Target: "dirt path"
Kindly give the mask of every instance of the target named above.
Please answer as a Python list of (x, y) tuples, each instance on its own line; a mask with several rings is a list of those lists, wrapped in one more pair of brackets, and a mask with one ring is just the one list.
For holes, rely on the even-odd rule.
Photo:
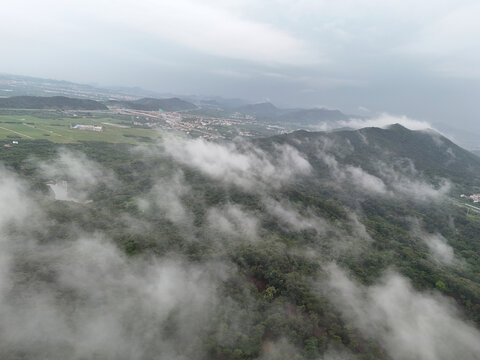
[(34, 138), (28, 135), (24, 134), (23, 134), (19, 132), (6, 128), (2, 127), (0, 127), (0, 129), (6, 130), (17, 134), (28, 138), (32, 139)]
[(37, 129), (48, 132), (54, 135), (58, 136), (63, 137), (63, 135), (57, 133), (51, 130), (37, 126), (34, 126), (29, 124), (23, 123), (23, 125), (36, 129)]
[(107, 125), (118, 128), (127, 129), (131, 127), (129, 126), (122, 125), (118, 124), (115, 124), (107, 122), (105, 122), (101, 123)]

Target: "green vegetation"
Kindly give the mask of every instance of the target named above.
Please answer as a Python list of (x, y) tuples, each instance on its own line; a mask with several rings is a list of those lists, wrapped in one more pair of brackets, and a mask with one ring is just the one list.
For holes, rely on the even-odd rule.
[[(21, 132), (38, 139), (51, 130), (48, 140), (23, 139), (16, 147), (0, 148), (0, 159), (26, 181), (42, 206), (45, 227), (35, 232), (38, 243), (58, 246), (74, 241), (76, 236), (71, 229), (81, 229), (83, 233), (99, 233), (108, 238), (133, 262), (137, 261), (181, 258), (199, 268), (217, 263), (228, 264), (218, 270), (221, 279), (214, 289), (220, 293), (208, 308), (213, 311), (187, 342), (174, 343), (183, 351), (194, 348), (189, 355), (207, 359), (259, 359), (274, 344), (288, 342), (299, 359), (317, 359), (332, 349), (339, 349), (360, 359), (390, 359), (388, 344), (359, 330), (341, 310), (324, 284), (328, 278), (328, 264), (334, 262), (351, 273), (354, 281), (366, 286), (376, 284), (383, 273), (393, 269), (410, 281), (415, 291), (428, 293), (434, 290), (449, 298), (459, 306), (470, 321), (480, 327), (480, 215), (455, 204), (448, 197), (421, 198), (422, 191), (436, 194), (440, 187), (440, 177), (452, 182), (453, 193), (460, 189), (477, 189), (480, 184), (480, 160), (446, 140), (396, 127), (387, 130), (369, 129), (331, 134), (301, 132), (259, 140), (254, 152), (274, 162), (292, 155), (291, 147), (302, 153), (312, 166), (311, 172), (277, 188), (273, 182), (279, 175), (278, 166), (271, 182), (258, 183), (262, 169), (247, 169), (255, 174), (237, 172), (230, 182), (227, 175), (216, 177), (191, 164), (176, 160), (175, 155), (152, 146), (149, 152), (132, 151), (133, 145), (121, 142), (137, 143), (151, 139), (152, 130), (107, 127), (101, 135), (102, 142), (82, 141), (95, 139), (96, 133), (73, 131), (60, 119), (2, 116), (0, 126)], [(50, 177), (37, 169), (40, 161), (59, 167), (58, 155), (73, 151), (67, 162), (74, 162), (84, 153), (87, 160), (99, 163), (104, 170), (97, 183), (87, 186), (89, 202), (55, 201), (45, 183)], [(164, 339), (181, 339), (181, 321), (185, 321), (183, 297), (165, 320), (148, 329), (149, 333)], [(19, 279), (29, 284), (42, 281), (55, 286), (55, 268), (42, 262), (16, 267)], [(462, 266), (453, 266), (437, 261), (422, 237), (426, 234), (444, 237)], [(386, 190), (382, 193), (359, 187), (359, 171), (353, 172), (353, 167), (361, 167), (383, 180)], [(58, 286), (54, 296), (64, 306), (70, 302), (79, 306), (88, 298), (87, 294)], [(237, 217), (239, 208), (248, 221), (238, 226), (225, 220), (230, 211)], [(247, 175), (256, 186), (246, 187), (234, 181)], [(74, 173), (63, 173), (62, 178), (76, 185)], [(414, 173), (409, 166), (401, 167), (407, 156), (416, 168)], [(325, 165), (333, 156), (337, 162), (334, 170)], [(293, 226), (284, 216), (288, 211), (294, 219)], [(418, 192), (405, 192), (407, 186), (419, 188)], [(405, 167), (409, 177), (406, 181), (401, 173)], [(423, 230), (413, 231), (415, 220)], [(71, 141), (57, 140), (70, 134)], [(223, 217), (223, 226), (213, 227)], [(253, 156), (246, 147), (242, 154)], [(341, 171), (357, 178), (338, 175)], [(282, 212), (274, 211), (271, 204), (275, 204)], [(115, 119), (94, 119), (111, 123)], [(449, 152), (455, 153), (455, 159), (449, 159)], [(249, 235), (253, 227), (258, 234)], [(332, 144), (327, 153), (325, 144)], [(0, 132), (6, 138), (12, 134)], [(136, 324), (136, 314), (130, 320)], [(77, 312), (74, 306), (68, 311)]]
[[(93, 118), (87, 117), (83, 118), (79, 117), (73, 118), (41, 118), (29, 115), (0, 115), (0, 140), (30, 140), (45, 139), (55, 143), (70, 143), (82, 141), (102, 141), (116, 143), (130, 143), (135, 144), (153, 140), (158, 138), (158, 134), (155, 130), (136, 128), (119, 127), (115, 125), (125, 126), (125, 121), (117, 118)], [(71, 129), (70, 127), (76, 124), (102, 126), (104, 131), (98, 132), (85, 130)]]

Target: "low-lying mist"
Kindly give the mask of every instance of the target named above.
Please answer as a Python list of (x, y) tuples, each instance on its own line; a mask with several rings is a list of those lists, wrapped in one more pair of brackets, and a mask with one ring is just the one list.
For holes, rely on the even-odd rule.
[[(455, 302), (439, 283), (446, 265), (461, 277), (470, 266), (449, 243), (449, 228), (425, 231), (419, 222), (412, 226), (412, 213), (444, 202), (452, 186), (449, 179), (427, 177), (410, 161), (387, 163), (385, 159), (356, 163), (349, 160), (359, 151), (354, 144), (319, 138), (276, 140), (271, 144), (241, 141), (219, 143), (168, 136), (155, 146), (134, 148), (124, 153), (124, 160), (95, 161), (81, 151), (61, 147), (50, 160), (28, 160), (36, 166), (32, 176), (4, 168), (0, 172), (0, 356), (5, 359), (359, 359), (373, 358), (396, 359), (476, 359), (480, 353), (478, 324), (468, 319), (461, 301)], [(31, 185), (51, 181), (67, 181), (69, 196), (82, 202), (56, 200), (48, 188)], [(437, 288), (429, 282), (428, 271), (438, 271)], [(423, 268), (415, 268), (414, 260), (422, 263)], [(418, 278), (410, 279), (417, 270)]]

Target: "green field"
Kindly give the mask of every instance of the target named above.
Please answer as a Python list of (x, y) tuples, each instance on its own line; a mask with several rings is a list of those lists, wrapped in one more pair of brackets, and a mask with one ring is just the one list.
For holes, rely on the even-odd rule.
[[(149, 142), (159, 137), (159, 133), (155, 130), (136, 128), (122, 128), (116, 126), (125, 124), (124, 120), (111, 118), (41, 118), (29, 115), (0, 115), (0, 140), (43, 139), (58, 143), (73, 143), (81, 141), (102, 141), (114, 143), (130, 143), (135, 144), (140, 143)], [(98, 132), (84, 130), (71, 129), (70, 126), (77, 124), (103, 126), (103, 132)]]

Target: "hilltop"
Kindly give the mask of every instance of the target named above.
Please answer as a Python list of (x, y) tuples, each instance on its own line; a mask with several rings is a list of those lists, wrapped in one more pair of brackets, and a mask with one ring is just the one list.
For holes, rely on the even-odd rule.
[(405, 160), (411, 161), (416, 170), (423, 172), (432, 179), (437, 176), (446, 177), (460, 183), (468, 182), (473, 183), (480, 181), (480, 157), (460, 147), (444, 136), (433, 130), (410, 130), (399, 124), (395, 124), (385, 128), (368, 127), (357, 130), (343, 130), (332, 132), (310, 132), (302, 130), (259, 140), (264, 145), (276, 143), (286, 143), (311, 156), (315, 156), (318, 152), (318, 145), (332, 143), (337, 145), (330, 149), (336, 156), (340, 157), (342, 162), (352, 165), (358, 165), (377, 173), (375, 166), (380, 161), (390, 164), (400, 163)]

